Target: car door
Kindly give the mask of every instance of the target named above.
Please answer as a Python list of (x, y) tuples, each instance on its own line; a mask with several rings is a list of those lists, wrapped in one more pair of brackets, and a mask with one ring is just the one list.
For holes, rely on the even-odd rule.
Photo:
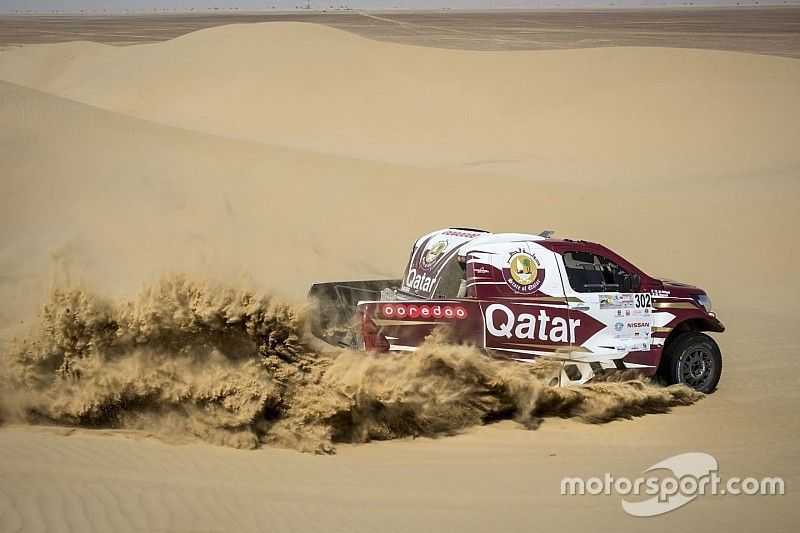
[(569, 313), (555, 253), (534, 242), (519, 241), (486, 248), (491, 256), (491, 262), (493, 282), (489, 285), (480, 285), (481, 305), (484, 316), (485, 336), (484, 344), (487, 349), (518, 359), (531, 359), (542, 355), (567, 354), (574, 328), (569, 319)]
[(615, 362), (631, 352), (649, 351), (651, 343), (652, 313), (652, 302), (650, 293), (632, 292), (625, 289), (625, 279), (628, 273), (612, 261), (597, 253), (585, 250), (575, 249), (558, 255), (567, 298), (570, 302), (570, 318), (574, 321), (595, 321), (600, 324), (599, 328), (577, 328), (573, 346), (576, 352), (591, 352), (600, 360), (605, 356), (609, 357), (602, 366), (615, 366)]

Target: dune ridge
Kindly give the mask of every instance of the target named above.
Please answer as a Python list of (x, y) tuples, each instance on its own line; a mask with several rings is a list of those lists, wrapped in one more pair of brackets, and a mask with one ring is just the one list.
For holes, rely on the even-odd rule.
[(201, 30), (164, 43), (119, 47), (83, 42), (24, 47), (0, 54), (0, 78), (78, 101), (141, 118), (206, 133), (386, 162), (474, 170), (552, 181), (595, 182), (601, 179), (634, 182), (645, 172), (653, 179), (686, 182), (700, 176), (717, 179), (784, 170), (787, 161), (797, 170), (800, 160), (792, 142), (800, 133), (795, 116), (800, 110), (796, 87), (800, 81), (800, 61), (794, 59), (701, 50), (645, 48), (602, 48), (558, 51), (484, 52), (437, 49), (377, 42), (326, 26), (303, 23), (280, 22), (233, 25)]
[[(510, 180), (501, 174), (469, 172), (376, 162), (207, 135), (136, 119), (0, 81), (0, 150), (5, 174), (0, 189), (2, 298), (17, 303), (0, 309), (0, 327), (8, 334), (34, 314), (55, 283), (71, 278), (113, 297), (134, 293), (143, 282), (176, 271), (198, 278), (245, 279), (255, 288), (299, 300), (313, 281), (396, 277), (407, 259), (407, 245), (432, 228), (459, 225), (505, 231), (556, 229), (558, 235), (604, 242), (653, 275), (665, 275), (704, 286), (722, 306), (752, 305), (758, 308), (793, 308), (800, 295), (800, 286), (744, 283), (737, 276), (719, 276), (745, 248), (751, 257), (775, 257), (758, 267), (771, 279), (791, 279), (798, 256), (791, 229), (798, 226), (793, 207), (800, 192), (790, 161), (774, 161), (783, 170), (756, 176), (735, 176), (722, 181), (702, 175), (687, 185), (666, 185), (645, 175), (634, 185), (586, 185), (533, 178)], [(758, 211), (743, 224), (740, 212)], [(702, 256), (707, 268), (697, 269), (697, 256)], [(708, 203), (721, 195), (725, 202)]]

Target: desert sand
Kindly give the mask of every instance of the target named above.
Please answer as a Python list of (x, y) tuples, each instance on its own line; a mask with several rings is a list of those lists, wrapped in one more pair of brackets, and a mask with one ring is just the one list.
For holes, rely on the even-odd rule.
[[(603, 242), (649, 272), (697, 284), (707, 289), (728, 332), (716, 336), (725, 358), (719, 390), (695, 404), (659, 414), (601, 424), (549, 417), (533, 432), (512, 421), (463, 429), (453, 436), (338, 445), (336, 455), (316, 455), (266, 446), (256, 450), (152, 439), (147, 432), (32, 427), (8, 422), (0, 431), (0, 529), (132, 529), (159, 530), (304, 529), (528, 529), (536, 527), (586, 528), (601, 522), (624, 529), (794, 527), (800, 476), (797, 362), (793, 336), (800, 293), (797, 244), (800, 164), (800, 60), (722, 51), (637, 47), (513, 52), (446, 50), (378, 42), (327, 27), (297, 22), (214, 27), (164, 42), (120, 48), (86, 42), (26, 46), (0, 53), (0, 321), (6, 350), (26, 331), (53, 286), (80, 285), (117, 300), (172, 272), (267, 292), (287, 302), (300, 302), (313, 281), (397, 276), (413, 239), (431, 229), (455, 224), (508, 232), (556, 229), (559, 235)], [(561, 477), (610, 473), (637, 476), (660, 459), (693, 450), (713, 454), (725, 475), (782, 476), (789, 490), (784, 497), (706, 496), (660, 518), (635, 519), (623, 513), (617, 496), (560, 497)]]
[(691, 5), (652, 8), (594, 7), (590, 6), (538, 9), (456, 10), (414, 10), (394, 9), (382, 11), (322, 10), (303, 10), (242, 13), (234, 12), (148, 13), (105, 14), (97, 13), (44, 14), (0, 13), (0, 50), (23, 45), (83, 40), (107, 44), (126, 45), (164, 41), (199, 30), (228, 24), (262, 22), (303, 22), (321, 24), (380, 41), (460, 50), (541, 50), (623, 46), (651, 46), (736, 51), (798, 58), (797, 34), (800, 29), (800, 5), (701, 6)]

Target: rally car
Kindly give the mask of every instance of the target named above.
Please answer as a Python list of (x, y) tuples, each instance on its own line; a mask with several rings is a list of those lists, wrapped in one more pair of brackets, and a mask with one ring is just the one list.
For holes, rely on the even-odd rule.
[(706, 332), (724, 332), (724, 327), (713, 312), (708, 294), (695, 286), (650, 276), (601, 244), (552, 237), (552, 231), (539, 234), (494, 233), (467, 228), (447, 228), (423, 236), (415, 243), (402, 279), (320, 283), (312, 286), (309, 296), (318, 303), (318, 311), (311, 320), (312, 333), (331, 344), (376, 352), (415, 351), (436, 327), (448, 327), (457, 340), (479, 347), (490, 355), (524, 361), (545, 358), (562, 363), (559, 380), (562, 385), (583, 384), (602, 372), (631, 369), (646, 375), (658, 375), (668, 384), (681, 383), (705, 393), (714, 391), (720, 378), (722, 366), (720, 347)]

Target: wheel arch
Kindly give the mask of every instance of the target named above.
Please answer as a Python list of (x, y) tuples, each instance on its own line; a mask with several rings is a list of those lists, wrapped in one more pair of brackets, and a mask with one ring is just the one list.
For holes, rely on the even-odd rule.
[(672, 329), (665, 342), (665, 346), (678, 335), (685, 332), (694, 331), (724, 332), (725, 330), (724, 326), (716, 318), (694, 317), (682, 321)]
[(697, 331), (702, 332), (715, 332), (720, 333), (725, 331), (725, 328), (721, 322), (715, 318), (698, 317), (695, 317), (684, 320), (674, 327), (665, 340), (659, 361), (659, 367), (658, 371), (660, 371), (664, 360), (664, 354), (672, 342), (684, 333)]

